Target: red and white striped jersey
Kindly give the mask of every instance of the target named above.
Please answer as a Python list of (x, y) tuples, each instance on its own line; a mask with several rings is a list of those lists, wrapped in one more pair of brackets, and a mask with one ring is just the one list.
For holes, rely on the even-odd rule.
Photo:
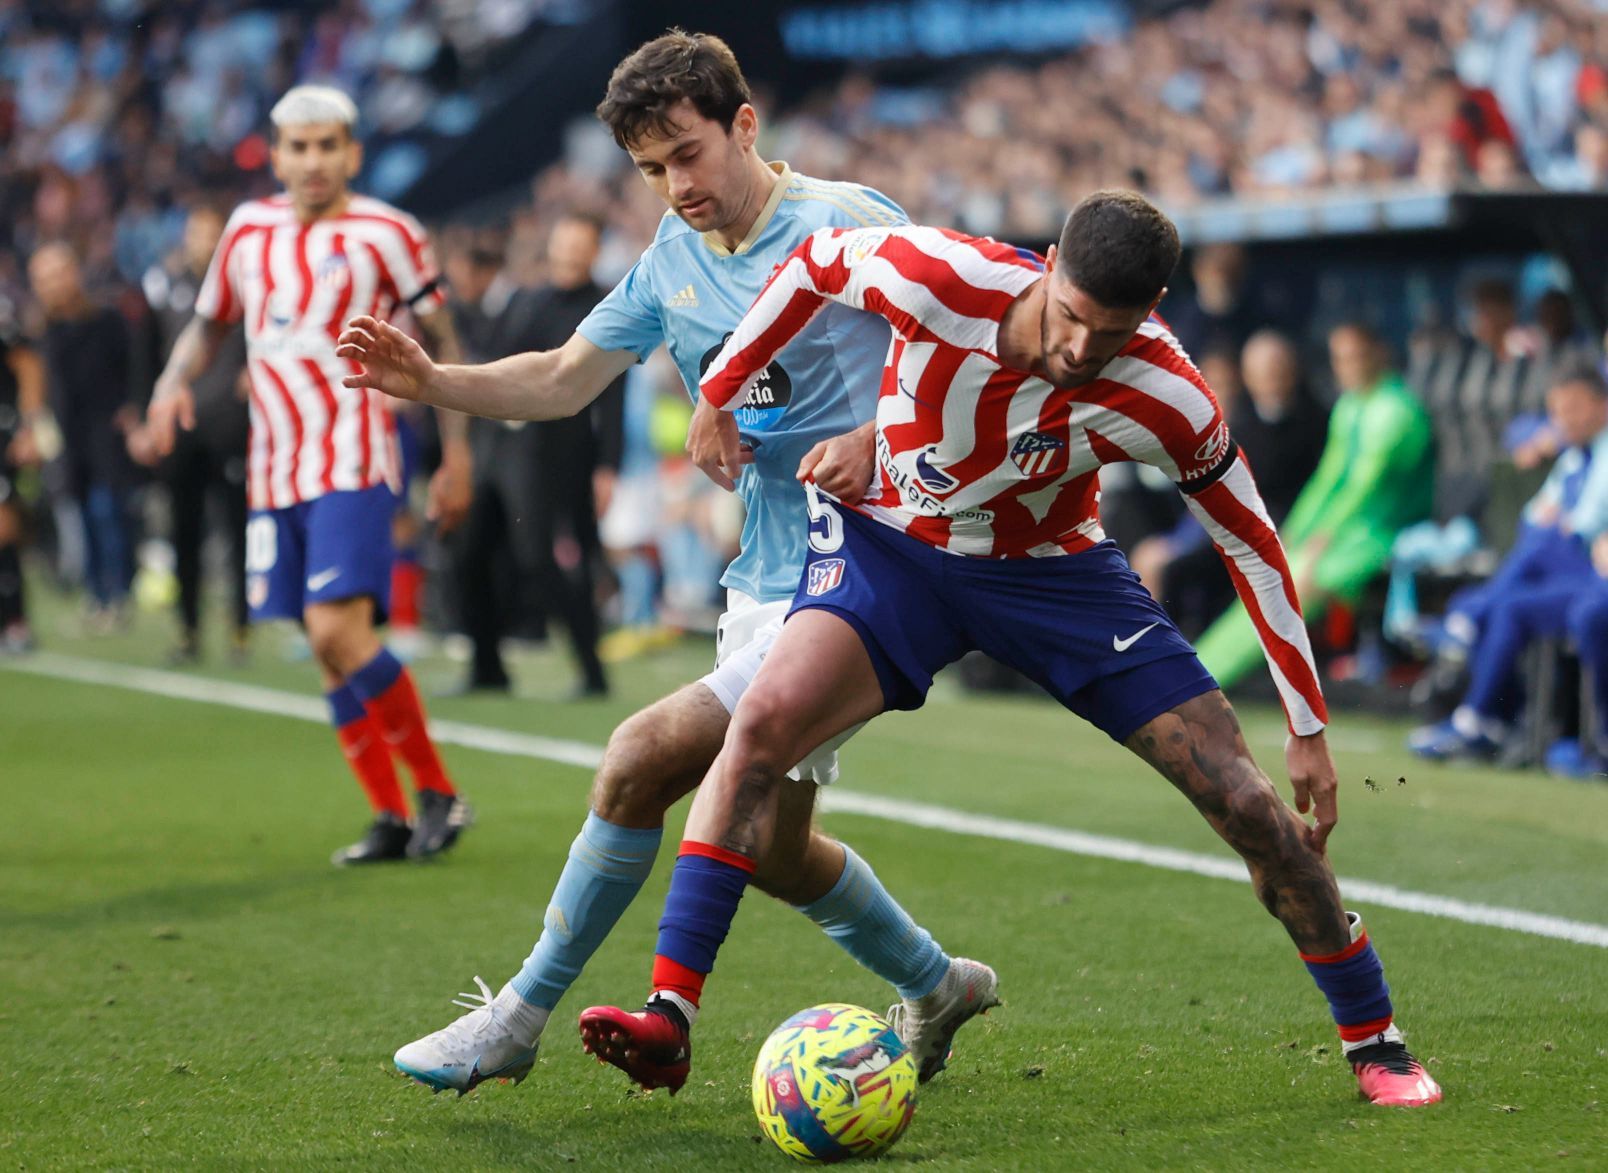
[(250, 387), (249, 502), (253, 509), (281, 509), (335, 490), (359, 490), (383, 483), (398, 486), (400, 473), (394, 419), (383, 393), (342, 387), (341, 379), (359, 368), (335, 354), (336, 340), (347, 319), (360, 313), (389, 319), (402, 305), (423, 316), (443, 305), (435, 262), (423, 229), (414, 218), (378, 200), (354, 194), (343, 214), (305, 224), (298, 220), (287, 195), (242, 203), (231, 215), (196, 302), (196, 312), (212, 320), (245, 323)]
[(996, 354), (1000, 324), (1009, 306), (1043, 276), (1043, 260), (1031, 251), (935, 228), (821, 229), (788, 256), (705, 374), (700, 393), (721, 408), (741, 405), (746, 385), (828, 300), (879, 313), (895, 328), (876, 411), (877, 477), (857, 511), (947, 552), (986, 559), (1076, 555), (1104, 538), (1098, 512), (1098, 468), (1132, 460), (1160, 468), (1184, 491), (1187, 503), (1216, 543), (1259, 633), (1294, 732), (1313, 733), (1327, 722), (1326, 710), (1287, 560), (1250, 473), (1233, 443), (1219, 405), (1199, 372), (1161, 321), (1151, 317), (1093, 382), (1067, 389), (1004, 365)]

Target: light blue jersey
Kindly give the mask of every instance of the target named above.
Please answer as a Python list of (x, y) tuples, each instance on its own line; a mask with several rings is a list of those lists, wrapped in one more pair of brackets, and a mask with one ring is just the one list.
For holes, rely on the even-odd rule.
[[(745, 241), (732, 252), (667, 213), (654, 240), (623, 280), (577, 328), (578, 333), (605, 351), (630, 350), (643, 360), (663, 341), (691, 394), (695, 396), (703, 372), (758, 295), (775, 267), (814, 231), (824, 227), (894, 226), (909, 223), (903, 211), (883, 194), (860, 185), (811, 179), (772, 163), (782, 178)], [(756, 457), (737, 483), (747, 511), (739, 553), (722, 577), (722, 584), (765, 602), (792, 598), (803, 567), (807, 540), (806, 503), (795, 475), (802, 456), (819, 441), (851, 431), (873, 417), (891, 332), (884, 318), (830, 303), (776, 358), (737, 415), (742, 438)]]

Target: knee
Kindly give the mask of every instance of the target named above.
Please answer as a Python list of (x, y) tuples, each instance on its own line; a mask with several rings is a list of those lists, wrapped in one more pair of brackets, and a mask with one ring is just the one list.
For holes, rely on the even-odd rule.
[(620, 826), (658, 826), (662, 821), (666, 810), (695, 785), (697, 780), (677, 776), (666, 765), (669, 755), (656, 751), (659, 747), (647, 714), (637, 714), (620, 725), (609, 738), (591, 793), (591, 809), (603, 820)]
[(367, 645), (373, 642), (372, 633), (357, 629), (355, 625), (320, 613), (310, 608), (306, 618), (306, 633), (309, 649), (318, 662), (331, 672), (344, 678), (355, 672), (370, 659), (371, 650)]
[(795, 714), (777, 689), (757, 684), (748, 689), (733, 716), (729, 745), (735, 747), (743, 764), (768, 766), (780, 770), (790, 769), (795, 763), (797, 756), (785, 751), (796, 738)]

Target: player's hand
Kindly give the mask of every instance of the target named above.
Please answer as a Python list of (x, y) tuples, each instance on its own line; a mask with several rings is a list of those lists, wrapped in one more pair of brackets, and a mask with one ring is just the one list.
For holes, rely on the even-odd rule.
[(15, 433), (5, 452), (6, 460), (19, 467), (27, 467), (42, 463), (39, 447), (32, 428), (26, 425)]
[(143, 467), (154, 467), (160, 460), (152, 430), (148, 424), (140, 423), (130, 428), (125, 437), (125, 446), (131, 460)]
[(859, 502), (869, 490), (875, 470), (875, 424), (873, 420), (851, 432), (817, 443), (803, 457), (796, 475), (800, 484), (813, 480), (817, 487), (843, 504), (853, 505)]
[(1608, 578), (1608, 531), (1597, 536), (1592, 543), (1590, 552), (1593, 565), (1598, 575), (1604, 578)]
[(195, 429), (195, 405), (192, 390), (186, 384), (169, 384), (156, 390), (147, 411), (146, 423), (152, 448), (158, 457), (164, 457), (172, 453), (176, 440), (177, 429), (191, 430)]
[(460, 441), (443, 447), (441, 464), (429, 482), (427, 497), (426, 515), (436, 526), (439, 533), (447, 533), (456, 528), (467, 515), (472, 499), (472, 461), (467, 444)]
[(1307, 830), (1307, 839), (1310, 846), (1320, 854), (1325, 853), (1327, 840), (1338, 820), (1338, 786), (1336, 770), (1323, 731), (1308, 735), (1291, 735), (1286, 742), (1286, 761), (1294, 792), (1296, 810), (1304, 815), (1311, 811), (1314, 820)]
[(743, 448), (736, 419), (731, 413), (720, 410), (701, 398), (689, 424), (685, 449), (694, 464), (719, 486), (728, 491), (734, 491), (742, 465), (753, 462), (752, 452)]
[(361, 364), (361, 372), (343, 377), (343, 385), (352, 388), (372, 388), (399, 399), (416, 402), (428, 402), (426, 395), (434, 377), (435, 368), (427, 353), (417, 341), (391, 324), (365, 315), (351, 319), (337, 341), (336, 355)]

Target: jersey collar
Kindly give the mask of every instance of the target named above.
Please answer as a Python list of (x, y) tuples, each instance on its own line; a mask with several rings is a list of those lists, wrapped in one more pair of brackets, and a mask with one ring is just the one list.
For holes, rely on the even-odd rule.
[(712, 232), (700, 234), (704, 244), (719, 257), (739, 256), (749, 252), (773, 217), (793, 179), (793, 171), (784, 160), (765, 164), (778, 178), (767, 200), (746, 236), (735, 249), (729, 249), (718, 241)]

